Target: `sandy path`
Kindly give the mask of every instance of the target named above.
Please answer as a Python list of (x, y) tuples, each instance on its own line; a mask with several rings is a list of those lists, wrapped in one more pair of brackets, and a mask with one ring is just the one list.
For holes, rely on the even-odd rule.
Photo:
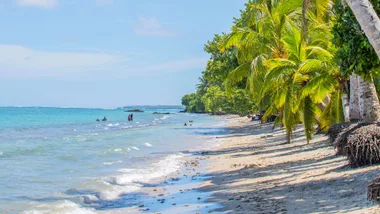
[(206, 152), (202, 155), (210, 160), (207, 166), (207, 175), (212, 176), (210, 180), (202, 184), (199, 190), (213, 193), (207, 201), (221, 203), (225, 207), (216, 211), (234, 213), (380, 213), (379, 208), (366, 200), (366, 187), (368, 182), (378, 174), (380, 166), (376, 166), (353, 169), (347, 167), (345, 158), (336, 156), (333, 148), (325, 136), (317, 134), (308, 146), (301, 129), (296, 130), (296, 134), (291, 144), (285, 144), (284, 130), (272, 130), (270, 125), (254, 125), (246, 117), (229, 125), (228, 129), (232, 131), (230, 135), (221, 136), (223, 144), (211, 151)]

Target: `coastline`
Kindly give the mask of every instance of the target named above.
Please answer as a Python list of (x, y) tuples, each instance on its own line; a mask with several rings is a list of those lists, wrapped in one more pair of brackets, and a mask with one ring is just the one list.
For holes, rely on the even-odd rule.
[[(161, 185), (145, 189), (144, 193), (153, 198), (141, 207), (130, 208), (128, 212), (155, 213), (380, 213), (379, 207), (366, 200), (367, 194), (366, 188), (368, 182), (378, 174), (380, 166), (372, 166), (353, 169), (347, 166), (347, 162), (344, 157), (336, 156), (332, 146), (324, 135), (316, 135), (311, 142), (307, 144), (301, 127), (297, 129), (291, 144), (285, 144), (285, 131), (278, 129), (272, 130), (271, 124), (255, 124), (246, 118), (229, 117), (226, 128), (230, 133), (215, 137), (221, 144), (207, 151), (192, 151), (190, 156), (186, 157), (183, 170), (177, 174), (178, 179), (172, 182), (165, 182)], [(160, 198), (166, 199), (161, 203)]]

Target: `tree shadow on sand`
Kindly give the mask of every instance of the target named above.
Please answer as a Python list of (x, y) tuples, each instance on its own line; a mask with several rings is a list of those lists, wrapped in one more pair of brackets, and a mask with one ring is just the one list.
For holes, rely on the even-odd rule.
[[(371, 203), (366, 200), (366, 184), (378, 174), (379, 167), (374, 166), (365, 168), (353, 169), (348, 167), (345, 158), (331, 154), (320, 157), (308, 157), (302, 160), (291, 161), (260, 167), (254, 164), (231, 171), (206, 174), (211, 177), (211, 184), (200, 188), (201, 191), (214, 192), (209, 201), (222, 204), (223, 208), (216, 210), (221, 212), (242, 213), (307, 213), (316, 212), (325, 213), (350, 212), (361, 209), (365, 206), (370, 207)], [(280, 142), (276, 142), (279, 138), (272, 140), (267, 139), (266, 143), (256, 146), (236, 147), (209, 152), (203, 155), (223, 155), (228, 154), (230, 158), (247, 157), (257, 155), (266, 155), (265, 158), (275, 157), (280, 158), (316, 151), (322, 149), (335, 149), (325, 138), (310, 144), (291, 144), (285, 145)], [(261, 178), (260, 182), (241, 182), (246, 180)], [(321, 172), (309, 175), (310, 170)], [(299, 137), (298, 141), (304, 141), (304, 137)]]

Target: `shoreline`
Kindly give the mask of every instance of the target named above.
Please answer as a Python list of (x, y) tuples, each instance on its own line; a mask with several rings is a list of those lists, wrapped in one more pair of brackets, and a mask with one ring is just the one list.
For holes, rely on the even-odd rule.
[[(161, 208), (159, 204), (145, 210), (136, 206), (132, 212), (151, 213), (380, 213), (380, 207), (366, 200), (367, 195), (366, 188), (369, 181), (377, 175), (380, 169), (380, 165), (353, 169), (348, 166), (345, 157), (336, 156), (333, 147), (325, 135), (315, 135), (311, 143), (307, 144), (301, 127), (296, 130), (291, 144), (285, 144), (285, 132), (280, 129), (272, 129), (271, 124), (255, 124), (247, 118), (230, 117), (225, 127), (230, 133), (214, 137), (221, 141), (220, 145), (206, 151), (191, 151), (192, 155), (186, 158), (185, 163), (190, 164), (185, 171), (194, 171), (195, 180), (187, 180), (191, 173), (186, 176), (179, 174), (179, 180), (156, 187), (156, 191), (146, 188), (145, 194), (150, 195), (155, 200), (159, 200), (158, 196), (167, 197)], [(170, 204), (174, 200), (175, 205)]]

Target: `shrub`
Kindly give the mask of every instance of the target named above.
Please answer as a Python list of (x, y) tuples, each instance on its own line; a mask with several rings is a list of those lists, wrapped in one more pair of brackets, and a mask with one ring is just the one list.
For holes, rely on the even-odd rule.
[(342, 123), (344, 124), (336, 124), (329, 128), (327, 132), (326, 133), (326, 134), (329, 138), (331, 143), (333, 143), (340, 133), (345, 129), (351, 125), (347, 123)]
[(371, 201), (380, 201), (380, 176), (377, 176), (376, 178), (371, 181), (367, 187), (367, 199)]
[(371, 165), (375, 164), (380, 163), (380, 127), (375, 124), (372, 124), (367, 126), (363, 126), (353, 131), (347, 138), (346, 155), (349, 161), (350, 167), (358, 167), (366, 165)]
[[(341, 133), (338, 133), (334, 141), (333, 140), (333, 144), (335, 147), (336, 151), (336, 155), (346, 155), (347, 153), (346, 148), (347, 150), (347, 141), (349, 136), (358, 129), (362, 127), (363, 126), (370, 125), (367, 123), (360, 123), (358, 124), (353, 124), (349, 125), (345, 128), (342, 128), (340, 132)], [(334, 133), (337, 133), (339, 128), (334, 128), (336, 129)]]

